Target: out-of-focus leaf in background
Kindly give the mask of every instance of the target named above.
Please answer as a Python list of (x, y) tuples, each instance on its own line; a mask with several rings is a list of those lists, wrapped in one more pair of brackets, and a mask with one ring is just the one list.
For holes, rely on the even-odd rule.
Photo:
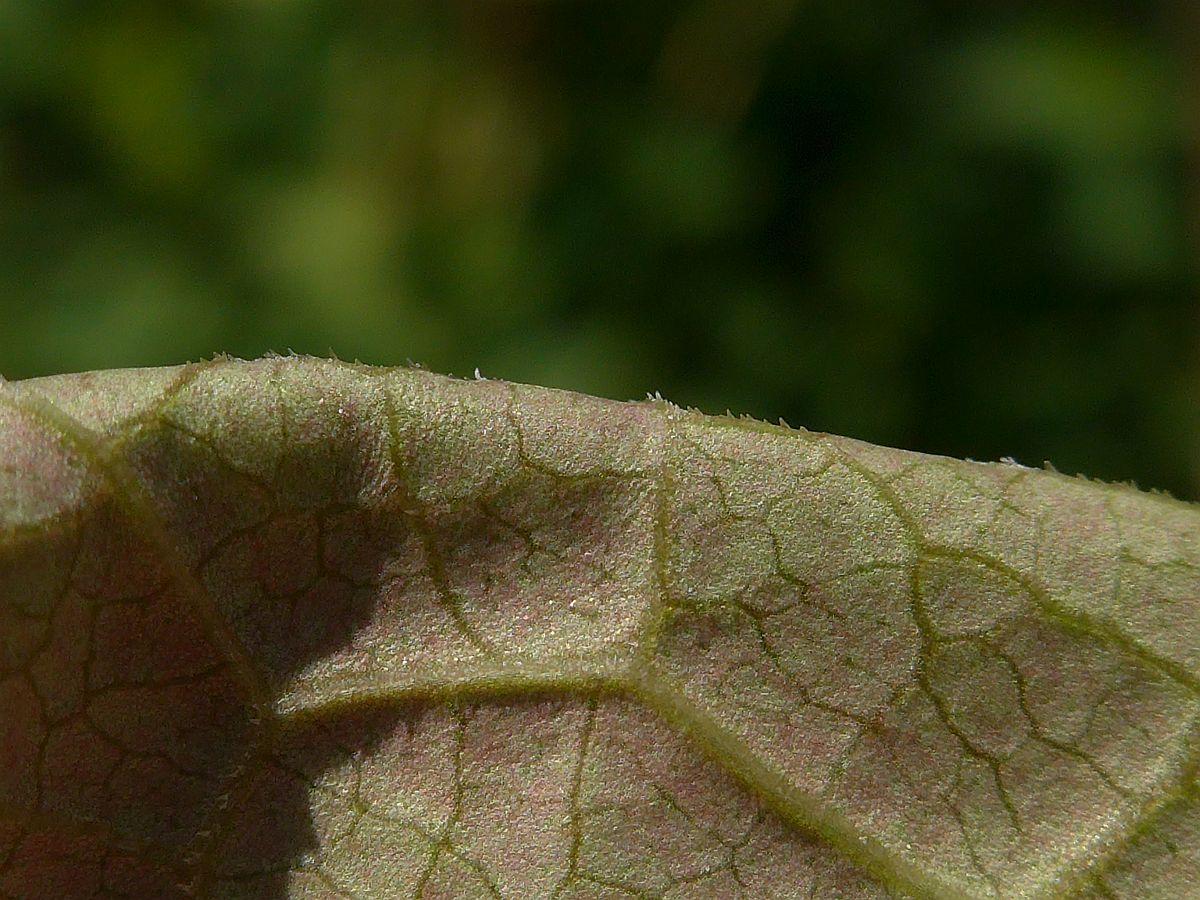
[(8, 0), (0, 5), (0, 372), (12, 378), (79, 369), (170, 363), (223, 351), (248, 356), (291, 349), (386, 364), (406, 361), (629, 398), (657, 389), (681, 404), (764, 414), (877, 442), (979, 459), (1005, 455), (1195, 496), (1200, 492), (1198, 291), (1196, 54), (1177, 4), (1104, 2), (976, 5), (900, 0), (717, 0), (653, 4), (577, 2), (395, 3), (229, 0), (107, 5), (59, 0)]

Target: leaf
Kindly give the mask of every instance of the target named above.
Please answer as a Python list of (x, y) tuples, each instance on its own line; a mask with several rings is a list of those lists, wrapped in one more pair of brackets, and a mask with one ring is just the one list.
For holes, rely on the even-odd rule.
[(1185, 897), (1200, 883), (1200, 510), (1181, 501), (1008, 464), (958, 462), (758, 423), (686, 412), (662, 402), (621, 403), (519, 385), (299, 358), (52, 377), (0, 386), (0, 893), (9, 897), (713, 897)]

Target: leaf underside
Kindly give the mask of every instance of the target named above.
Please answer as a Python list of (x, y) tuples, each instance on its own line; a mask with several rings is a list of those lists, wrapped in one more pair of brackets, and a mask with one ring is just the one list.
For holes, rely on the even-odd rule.
[(0, 897), (420, 897), (424, 898), (1189, 897), (1200, 882), (1200, 508), (1164, 497), (1008, 464), (963, 463), (745, 420), (707, 417), (660, 401), (621, 403), (534, 387), (300, 358), (79, 374), (0, 385)]

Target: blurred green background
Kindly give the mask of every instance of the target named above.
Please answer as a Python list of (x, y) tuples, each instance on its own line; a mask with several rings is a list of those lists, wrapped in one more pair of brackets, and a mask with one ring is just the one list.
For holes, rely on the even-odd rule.
[(1197, 4), (1094, 0), (968, 4), (903, 0), (701, 0), (686, 3), (229, 0), (126, 3), (0, 0), (0, 372), (10, 379), (69, 370), (181, 362), (223, 351), (244, 357), (289, 350), (528, 381), (632, 399), (657, 390), (680, 404), (752, 414), (893, 445), (989, 460), (1002, 456), (1200, 497), (1200, 75)]

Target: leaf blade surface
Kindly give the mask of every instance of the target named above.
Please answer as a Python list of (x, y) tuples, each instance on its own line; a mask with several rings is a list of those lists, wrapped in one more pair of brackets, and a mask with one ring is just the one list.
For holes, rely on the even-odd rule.
[(1015, 466), (946, 460), (742, 420), (712, 419), (659, 402), (624, 404), (539, 388), (308, 360), (267, 360), (65, 376), (0, 387), (0, 709), (5, 725), (0, 793), (0, 889), (21, 897), (58, 879), (78, 895), (703, 897), (756, 896), (1172, 896), (1196, 878), (1196, 731), (1200, 706), (1200, 512), (1172, 499)]

